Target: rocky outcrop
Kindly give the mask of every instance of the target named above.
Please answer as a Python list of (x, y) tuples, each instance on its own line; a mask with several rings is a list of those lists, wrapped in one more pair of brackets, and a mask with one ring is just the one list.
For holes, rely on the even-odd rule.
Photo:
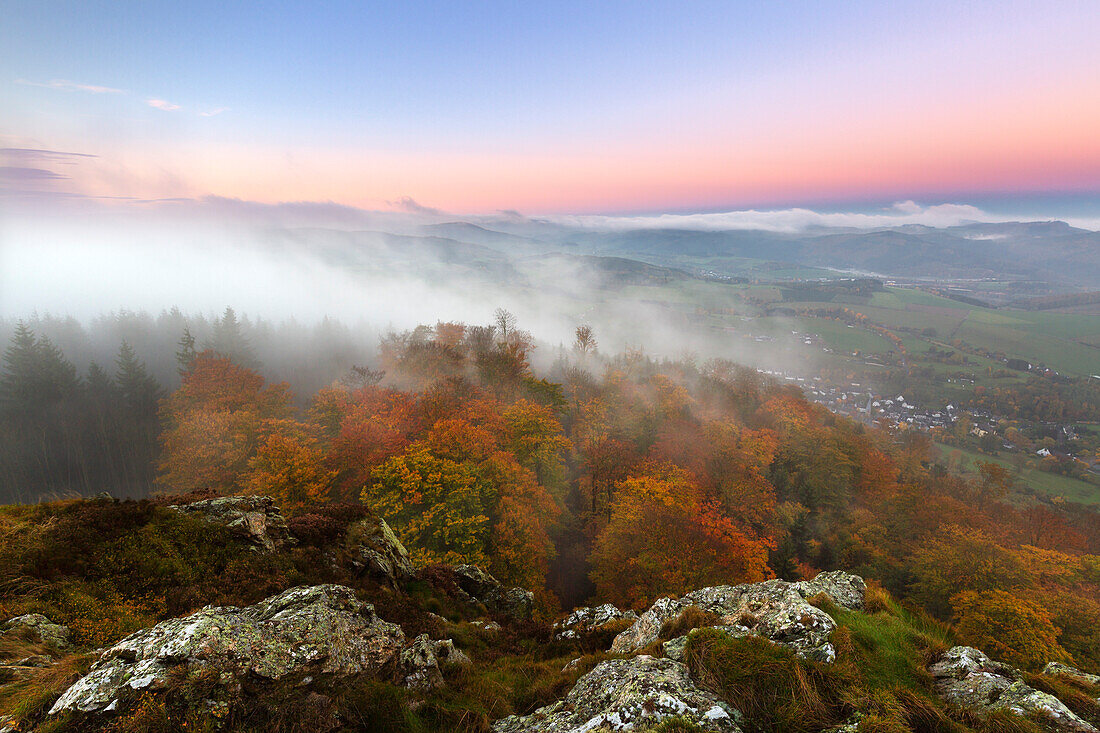
[(1043, 668), (1042, 673), (1045, 675), (1065, 677), (1085, 684), (1100, 687), (1100, 675), (1087, 673), (1070, 666), (1057, 662), (1050, 662)]
[(225, 700), (240, 694), (242, 680), (273, 681), (288, 678), (307, 684), (315, 679), (377, 673), (382, 667), (399, 656), (406, 639), (400, 627), (379, 619), (371, 605), (358, 600), (351, 588), (335, 585), (297, 587), (248, 607), (208, 607), (188, 617), (168, 620), (133, 634), (102, 652), (88, 673), (63, 693), (49, 713), (65, 712), (100, 713), (121, 710), (142, 693), (163, 688), (171, 671), (186, 666), (189, 673), (209, 670), (219, 677), (219, 692)]
[(414, 639), (411, 645), (402, 650), (400, 658), (403, 686), (410, 689), (420, 689), (427, 690), (442, 686), (443, 678), (435, 652), (434, 644), (426, 634), (422, 634)]
[(224, 526), (259, 549), (268, 552), (294, 542), (285, 519), (271, 497), (257, 496), (233, 496), (199, 501), (181, 505), (173, 505), (168, 508), (186, 514), (197, 515), (209, 521)]
[(492, 612), (520, 620), (531, 620), (534, 609), (534, 597), (532, 592), (518, 587), (505, 587), (486, 571), (475, 565), (459, 565), (452, 568), (455, 581), (462, 592), (466, 594), (469, 600), (479, 602)]
[(735, 636), (753, 634), (793, 647), (802, 657), (831, 663), (835, 658), (835, 651), (828, 639), (835, 628), (835, 623), (829, 615), (807, 602), (806, 598), (822, 592), (828, 593), (837, 604), (847, 607), (862, 606), (862, 579), (842, 573), (834, 573), (818, 582), (792, 583), (780, 580), (733, 586), (718, 586), (696, 590), (677, 599), (669, 597), (659, 599), (629, 628), (616, 637), (611, 648), (613, 653), (631, 653), (658, 640), (664, 622), (673, 620), (690, 607), (718, 616), (715, 626)]
[(734, 720), (736, 712), (711, 693), (697, 687), (690, 677), (686, 666), (675, 661), (641, 655), (631, 658), (604, 661), (582, 677), (564, 699), (525, 716), (512, 716), (496, 721), (491, 728), (496, 733), (576, 733), (598, 730), (629, 730), (657, 723), (663, 719), (677, 716), (685, 718), (705, 731), (741, 732)]
[(574, 640), (597, 631), (616, 621), (637, 621), (637, 614), (631, 610), (623, 611), (612, 604), (605, 604), (600, 606), (576, 608), (569, 616), (555, 623), (553, 628), (555, 640)]
[(852, 610), (862, 610), (866, 591), (866, 583), (862, 577), (840, 571), (827, 571), (820, 573), (810, 580), (792, 583), (796, 590), (805, 598), (810, 598), (819, 594), (825, 594), (837, 605)]
[(978, 649), (958, 645), (950, 650), (929, 669), (935, 679), (938, 692), (946, 701), (962, 707), (983, 711), (1006, 711), (1020, 716), (1041, 715), (1047, 718), (1054, 729), (1071, 733), (1096, 733), (1097, 729), (1074, 713), (1055, 697), (1028, 686), (1019, 671), (1007, 665), (993, 661)]
[(472, 663), (469, 657), (455, 647), (451, 639), (441, 640), (431, 640), (427, 634), (420, 634), (409, 646), (402, 650), (400, 660), (403, 686), (410, 689), (430, 690), (443, 685), (442, 667), (450, 665), (466, 666)]
[(0, 625), (0, 637), (10, 634), (17, 635), (23, 640), (33, 644), (43, 645), (55, 650), (65, 650), (70, 646), (71, 640), (70, 629), (63, 625), (53, 623), (46, 616), (34, 613), (12, 618)]
[(361, 520), (350, 527), (347, 534), (347, 543), (354, 562), (359, 564), (373, 575), (394, 582), (405, 580), (413, 575), (414, 569), (406, 549), (386, 522), (380, 517), (371, 516)]

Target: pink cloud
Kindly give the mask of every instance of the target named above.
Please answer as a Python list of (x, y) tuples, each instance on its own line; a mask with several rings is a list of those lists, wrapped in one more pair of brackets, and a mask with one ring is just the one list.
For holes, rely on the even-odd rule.
[(147, 100), (147, 104), (151, 107), (166, 111), (175, 111), (181, 109), (180, 105), (172, 103), (162, 99), (151, 98)]

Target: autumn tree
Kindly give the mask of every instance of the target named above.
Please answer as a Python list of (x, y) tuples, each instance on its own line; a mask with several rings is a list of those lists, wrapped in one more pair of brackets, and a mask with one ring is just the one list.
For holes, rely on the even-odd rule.
[(161, 417), (166, 427), (161, 437), (162, 447), (159, 482), (169, 489), (182, 492), (208, 488), (224, 493), (233, 493), (244, 488), (243, 477), (259, 446), (271, 435), (288, 429), (292, 413), (291, 394), (285, 384), (265, 386), (263, 376), (211, 351), (206, 351), (196, 356), (178, 389), (161, 404)]
[(505, 445), (521, 465), (533, 472), (538, 482), (556, 492), (563, 490), (565, 475), (564, 455), (573, 446), (563, 434), (561, 425), (549, 407), (522, 400), (505, 408), (502, 415), (505, 425)]
[(956, 633), (964, 643), (983, 650), (993, 658), (1026, 670), (1037, 670), (1049, 662), (1072, 662), (1070, 656), (1056, 640), (1062, 631), (1055, 626), (1049, 614), (1042, 606), (1004, 591), (994, 589), (979, 592), (965, 591), (952, 597), (951, 604)]
[(292, 421), (286, 421), (281, 425), (271, 425), (272, 429), (259, 445), (248, 463), (248, 469), (241, 480), (242, 488), (248, 493), (273, 497), (285, 513), (296, 514), (308, 510), (310, 506), (330, 500), (337, 475), (336, 471), (326, 467), (323, 453), (316, 440), (305, 427)]
[(309, 410), (310, 420), (317, 428), (325, 448), (325, 463), (337, 473), (332, 498), (343, 501), (358, 500), (364, 487), (371, 483), (373, 471), (385, 461), (399, 454), (407, 447), (421, 424), (417, 400), (408, 393), (381, 387), (366, 387), (356, 390), (339, 387), (322, 389), (312, 400)]
[(586, 324), (577, 326), (575, 330), (575, 338), (573, 348), (582, 358), (596, 352), (598, 345), (594, 332), (591, 326)]
[(709, 585), (759, 581), (773, 576), (767, 562), (770, 547), (768, 541), (748, 536), (720, 511), (718, 505), (704, 501), (701, 491), (681, 469), (665, 466), (653, 467), (622, 482), (613, 505), (610, 520), (597, 538), (592, 557), (592, 578), (601, 597), (621, 605), (638, 606), (663, 594), (678, 593)]
[(912, 596), (926, 608), (945, 619), (949, 614), (951, 597), (960, 592), (971, 590), (978, 592), (996, 590), (1019, 592), (1031, 584), (1031, 577), (1019, 556), (1000, 546), (987, 533), (955, 525), (947, 527), (916, 550), (910, 559), (910, 569), (914, 579), (911, 588)]
[(489, 564), (490, 508), (498, 498), (497, 490), (472, 463), (455, 461), (435, 455), (428, 444), (420, 442), (411, 445), (405, 452), (386, 461), (373, 472), (373, 484), (363, 490), (362, 499), (391, 526), (408, 549), (414, 563)]

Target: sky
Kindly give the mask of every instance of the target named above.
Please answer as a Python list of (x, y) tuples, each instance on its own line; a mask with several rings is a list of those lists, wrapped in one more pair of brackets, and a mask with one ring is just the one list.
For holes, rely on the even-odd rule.
[(7, 201), (91, 198), (111, 202), (218, 197), (265, 203), (312, 201), (375, 209), (428, 207), (463, 213), (596, 214), (688, 213), (789, 206), (837, 207), (908, 201), (1069, 209), (1100, 201), (1100, 12), (1094, 0), (733, 2), (353, 2), (281, 3), (6, 0), (0, 30), (0, 190)]

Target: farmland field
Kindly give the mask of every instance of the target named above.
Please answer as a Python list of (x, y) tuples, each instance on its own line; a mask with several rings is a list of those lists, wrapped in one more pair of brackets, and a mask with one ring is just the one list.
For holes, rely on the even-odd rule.
[(1010, 461), (1000, 456), (992, 456), (938, 443), (935, 446), (940, 450), (941, 460), (946, 462), (956, 453), (961, 460), (959, 467), (963, 473), (976, 473), (976, 465), (979, 461), (996, 463), (1008, 469), (1012, 474), (1020, 488), (1029, 488), (1052, 497), (1061, 497), (1070, 501), (1087, 504), (1100, 504), (1100, 486), (1076, 479), (1027, 467), (1019, 469)]

